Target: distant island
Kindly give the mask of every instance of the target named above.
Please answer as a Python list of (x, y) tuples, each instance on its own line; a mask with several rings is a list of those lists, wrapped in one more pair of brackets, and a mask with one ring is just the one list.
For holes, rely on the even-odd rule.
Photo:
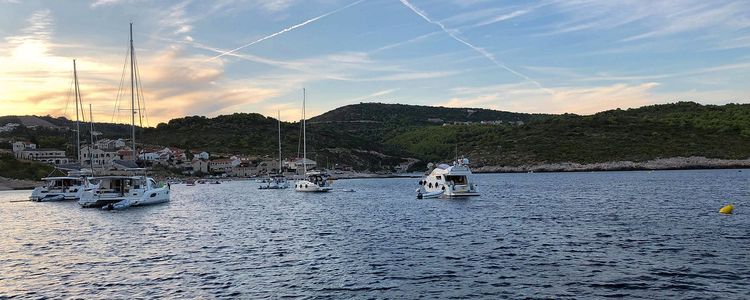
[[(338, 108), (308, 120), (308, 155), (319, 167), (331, 169), (342, 168), (356, 172), (385, 174), (423, 171), (427, 163), (449, 161), (458, 156), (470, 157), (474, 170), (481, 172), (518, 172), (727, 168), (750, 167), (750, 104), (703, 105), (692, 102), (679, 102), (671, 104), (654, 105), (624, 110), (616, 109), (589, 115), (561, 114), (527, 114), (476, 108), (455, 108), (375, 103), (361, 103)], [(209, 153), (202, 174), (229, 172), (226, 160), (236, 157), (258, 164), (276, 157), (277, 141), (276, 120), (256, 113), (236, 113), (212, 118), (193, 116), (174, 119), (150, 128), (137, 128), (139, 154), (166, 148), (185, 156), (182, 160), (193, 161), (198, 151)], [(59, 149), (72, 161), (75, 154), (75, 122), (62, 117), (40, 116), (0, 116), (0, 144), (6, 153), (2, 164), (10, 164), (11, 143), (19, 141), (32, 142), (39, 147)], [(283, 156), (291, 161), (299, 157), (300, 123), (282, 122)], [(95, 131), (100, 132), (99, 140), (129, 139), (130, 127), (124, 124), (94, 123)], [(25, 178), (16, 172), (0, 171), (0, 177)], [(209, 169), (213, 159), (224, 159), (213, 164), (224, 164), (220, 172)], [(176, 174), (192, 174), (183, 161)], [(42, 172), (27, 171), (26, 179), (38, 178)]]

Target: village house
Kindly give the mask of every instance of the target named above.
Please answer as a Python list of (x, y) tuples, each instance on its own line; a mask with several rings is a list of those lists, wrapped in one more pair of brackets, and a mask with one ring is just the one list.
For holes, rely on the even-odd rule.
[(15, 158), (21, 159), (32, 160), (56, 165), (69, 163), (69, 159), (65, 156), (65, 152), (66, 151), (48, 148), (37, 148), (37, 145), (29, 142), (13, 142), (12, 147)]
[(227, 174), (234, 177), (250, 177), (257, 176), (257, 170), (253, 164), (251, 162), (247, 161), (243, 161), (238, 165), (233, 167), (229, 173)]
[(210, 154), (204, 151), (198, 152), (198, 150), (191, 150), (191, 154), (192, 152), (194, 155), (194, 157), (204, 160), (209, 160), (210, 158)]
[(308, 171), (317, 167), (317, 163), (314, 161), (310, 159), (297, 158), (292, 160), (284, 162), (284, 167), (290, 171), (296, 173), (302, 172), (303, 168), (303, 161), (305, 162), (306, 168)]
[(209, 171), (209, 162), (205, 160), (194, 158), (191, 162), (192, 170), (192, 174), (200, 173), (207, 174)]
[(212, 173), (227, 173), (232, 170), (232, 166), (233, 160), (231, 159), (214, 159), (209, 161), (209, 171)]
[(118, 149), (112, 149), (100, 148), (97, 146), (84, 145), (81, 149), (80, 152), (82, 164), (85, 166), (93, 165), (96, 168), (103, 168), (108, 169), (112, 167), (114, 160), (119, 160), (123, 159), (118, 153)]
[(120, 149), (125, 147), (126, 145), (126, 141), (121, 138), (114, 140), (113, 140), (105, 138), (97, 141), (95, 144), (98, 148), (103, 149)]

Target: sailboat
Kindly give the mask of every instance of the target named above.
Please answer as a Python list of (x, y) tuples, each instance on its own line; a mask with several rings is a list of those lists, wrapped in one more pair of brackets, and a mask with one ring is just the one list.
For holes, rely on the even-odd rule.
[[(68, 176), (46, 177), (41, 179), (46, 183), (44, 185), (34, 188), (29, 199), (33, 201), (41, 202), (45, 201), (78, 200), (81, 196), (85, 189), (89, 188), (88, 173), (83, 171), (76, 172), (69, 172)], [(77, 142), (76, 146), (79, 165), (81, 164), (80, 141), (80, 124), (79, 113), (81, 113), (82, 107), (79, 111), (79, 104), (82, 104), (77, 74), (76, 61), (74, 58), (73, 63), (73, 73), (76, 107), (76, 124)]]
[(283, 167), (281, 145), (281, 132), (280, 111), (277, 112), (278, 132), (278, 151), (279, 157), (278, 159), (279, 165), (277, 174), (271, 175), (268, 181), (263, 185), (259, 186), (259, 189), (285, 189), (289, 187), (289, 184), (286, 178), (283, 174)]
[(313, 171), (307, 172), (306, 141), (306, 122), (305, 109), (306, 93), (304, 88), (303, 90), (303, 116), (302, 120), (303, 130), (303, 159), (302, 163), (303, 167), (303, 173), (306, 177), (306, 179), (295, 181), (295, 191), (300, 192), (327, 192), (332, 190), (332, 188), (329, 181), (330, 177), (325, 171)]
[[(168, 186), (159, 186), (154, 179), (143, 175), (133, 175), (131, 176), (109, 176), (95, 177), (90, 180), (97, 182), (96, 187), (89, 191), (84, 191), (78, 203), (83, 207), (100, 207), (104, 209), (123, 209), (132, 206), (138, 206), (170, 202), (170, 191)], [(129, 51), (130, 57), (131, 81), (131, 125), (133, 157), (131, 171), (146, 171), (136, 165), (135, 129), (136, 65), (136, 61), (133, 44), (132, 23), (130, 23), (130, 47)]]

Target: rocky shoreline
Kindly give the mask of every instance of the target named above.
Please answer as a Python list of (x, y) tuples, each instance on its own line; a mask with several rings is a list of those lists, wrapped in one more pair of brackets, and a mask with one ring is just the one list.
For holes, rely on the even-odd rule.
[(42, 183), (39, 181), (26, 180), (6, 178), (4, 177), (0, 177), (0, 191), (7, 190), (25, 190), (32, 189), (37, 186)]
[(512, 166), (483, 166), (475, 168), (472, 171), (476, 173), (515, 173), (538, 172), (575, 172), (598, 171), (619, 171), (642, 170), (672, 170), (695, 169), (725, 169), (750, 168), (750, 159), (735, 160), (710, 158), (693, 156), (694, 157), (678, 157), (657, 159), (640, 162), (626, 161), (609, 162), (586, 164), (567, 162), (530, 165)]

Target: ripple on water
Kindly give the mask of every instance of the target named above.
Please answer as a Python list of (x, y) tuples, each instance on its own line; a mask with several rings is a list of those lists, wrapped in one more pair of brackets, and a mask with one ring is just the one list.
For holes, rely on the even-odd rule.
[(355, 190), (359, 193), (299, 194), (292, 191), (258, 191), (254, 182), (235, 182), (219, 185), (194, 186), (174, 185), (171, 204), (112, 212), (79, 208), (74, 202), (46, 203), (8, 203), (27, 196), (27, 191), (0, 192), (0, 254), (0, 298), (296, 298), (455, 298), (459, 299), (538, 298), (574, 299), (579, 298), (750, 298), (746, 283), (750, 280), (749, 217), (741, 213), (721, 217), (715, 212), (728, 193), (739, 199), (750, 195), (744, 188), (750, 172), (710, 171), (576, 173), (570, 174), (497, 174), (476, 176), (484, 196), (463, 200), (415, 200), (412, 195), (414, 179), (337, 180), (337, 188)]

